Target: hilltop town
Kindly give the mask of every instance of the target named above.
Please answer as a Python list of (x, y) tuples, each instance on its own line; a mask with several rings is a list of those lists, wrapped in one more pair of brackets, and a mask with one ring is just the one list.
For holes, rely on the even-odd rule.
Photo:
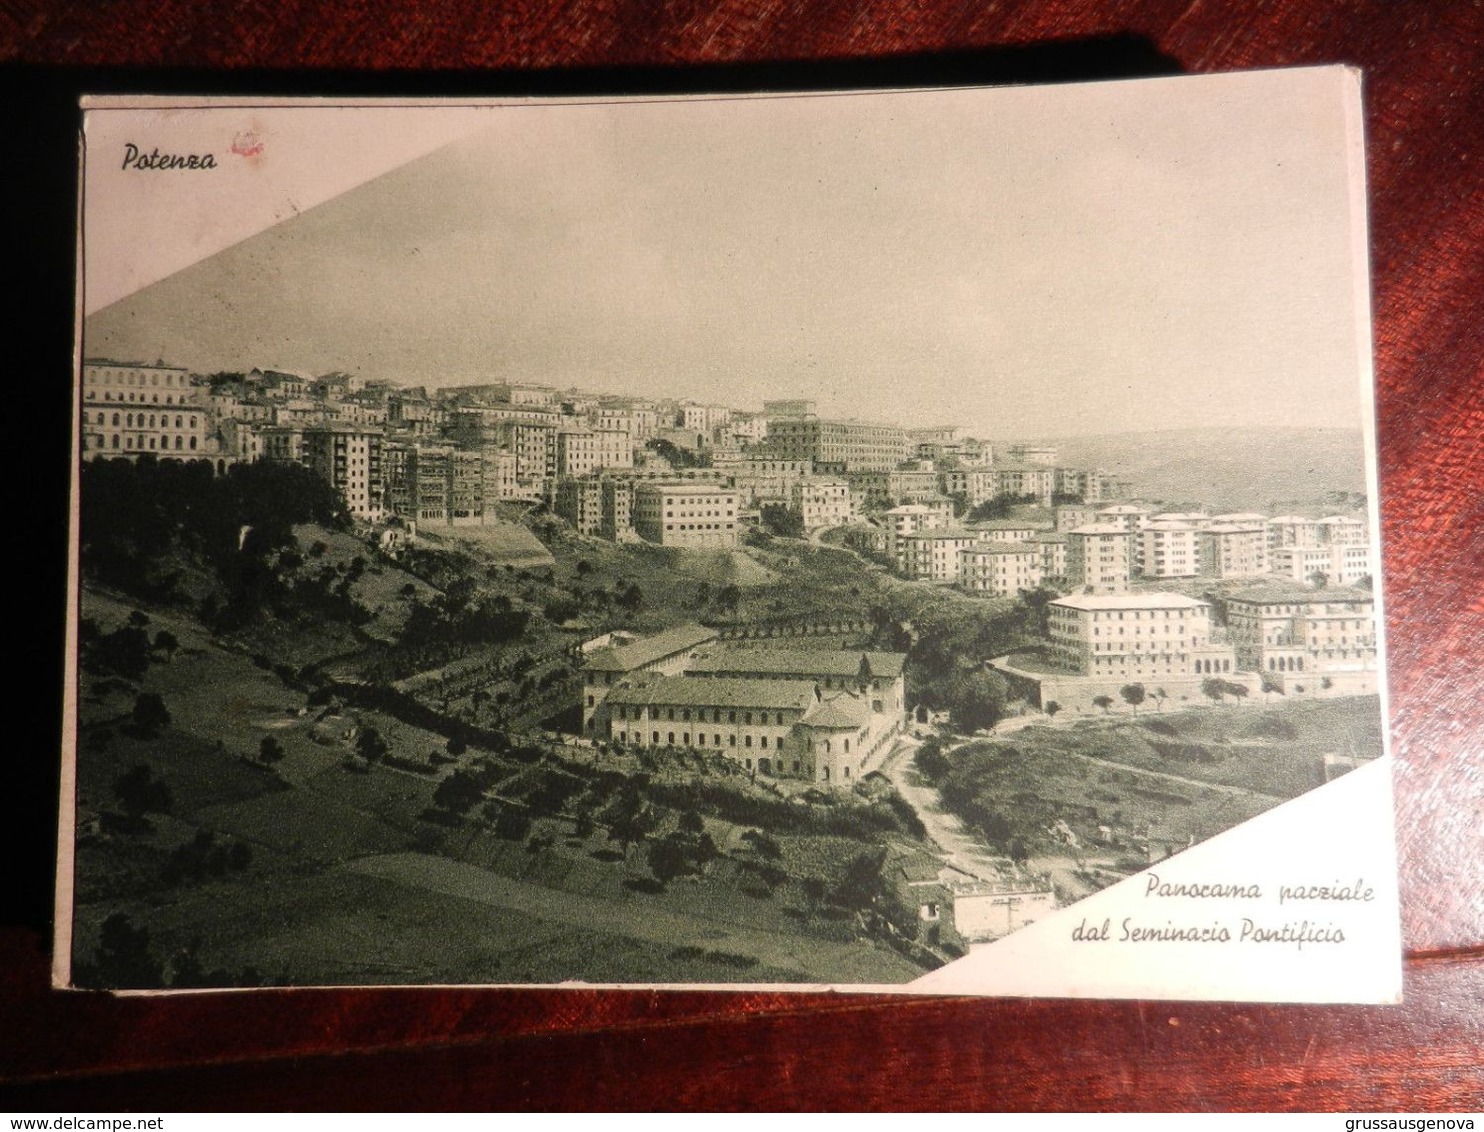
[[(94, 965), (109, 966), (108, 917), (140, 912), (154, 882), (104, 859), (159, 857), (216, 884), (257, 844), (277, 871), (330, 868), (339, 884), (389, 884), (514, 909), (544, 889), (569, 923), (604, 924), (635, 952), (606, 971), (559, 964), (557, 957), (436, 966), (407, 980), (901, 981), (1377, 754), (1364, 718), (1378, 685), (1371, 543), (1360, 497), (1316, 499), (1301, 513), (1205, 512), (1197, 500), (1153, 501), (1104, 469), (1066, 466), (1048, 443), (993, 444), (956, 428), (823, 418), (808, 399), (766, 401), (759, 410), (511, 383), (421, 389), (336, 374), (221, 373), (94, 359), (82, 368), (84, 696), (81, 852)], [(160, 805), (159, 784), (189, 773), (147, 740), (164, 729), (234, 760), (203, 793), (199, 811)], [(718, 951), (684, 924), (720, 915), (728, 885), (767, 905)], [(607, 921), (619, 896), (676, 919), (663, 933)], [(808, 960), (757, 940), (786, 928), (809, 940)], [(163, 934), (181, 941), (213, 915), (203, 904)], [(252, 722), (228, 735), (225, 700), (246, 697)], [(121, 503), (143, 488), (161, 499), (144, 522)], [(306, 852), (333, 821), (347, 822), (341, 843)], [(179, 956), (147, 968), (151, 978), (192, 970)], [(1272, 754), (1260, 770), (1233, 756), (1243, 746)], [(216, 512), (216, 542), (186, 537)], [(1120, 752), (1088, 784), (1101, 743)], [(147, 548), (128, 523), (168, 532)], [(384, 982), (358, 957), (346, 977)]]

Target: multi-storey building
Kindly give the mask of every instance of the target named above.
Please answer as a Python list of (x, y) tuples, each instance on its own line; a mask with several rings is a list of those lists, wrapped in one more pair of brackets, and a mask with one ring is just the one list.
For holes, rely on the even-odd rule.
[(843, 478), (811, 477), (794, 484), (789, 505), (800, 515), (805, 530), (810, 531), (847, 524), (854, 517), (849, 485)]
[(632, 481), (603, 477), (601, 481), (600, 496), (601, 515), (599, 533), (604, 538), (616, 540), (632, 534), (633, 530), (632, 519), (635, 489)]
[(455, 450), (452, 446), (387, 441), (383, 447), (383, 468), (385, 483), (385, 504), (389, 513), (426, 525), (449, 522), (451, 465)]
[(1056, 470), (1053, 466), (1031, 463), (999, 465), (994, 468), (996, 475), (996, 495), (1034, 497), (1042, 506), (1051, 507), (1056, 489)]
[(1318, 519), (1316, 524), (1320, 529), (1320, 543), (1327, 545), (1355, 545), (1367, 543), (1368, 539), (1366, 521), (1352, 516), (1334, 515)]
[(1356, 693), (1376, 691), (1377, 651), (1373, 596), (1360, 588), (1308, 590), (1290, 586), (1262, 586), (1228, 597), (1225, 602), (1228, 629), (1240, 664), (1277, 680), (1285, 691), (1294, 691), (1301, 684), (1307, 692), (1335, 691)]
[(947, 511), (924, 504), (910, 504), (895, 507), (883, 513), (882, 518), (886, 526), (886, 552), (900, 562), (899, 550), (903, 537), (922, 531), (946, 527), (951, 519), (951, 510)]
[(1178, 578), (1195, 576), (1200, 569), (1197, 542), (1198, 527), (1188, 522), (1151, 520), (1135, 536), (1135, 564), (1138, 574), (1153, 578)]
[(1057, 599), (1047, 606), (1051, 656), (1059, 665), (1082, 676), (1118, 679), (1229, 673), (1235, 670), (1235, 658), (1230, 647), (1213, 640), (1209, 603), (1173, 593), (1074, 595)]
[(894, 718), (899, 726), (906, 722), (904, 668), (907, 656), (901, 653), (798, 647), (711, 644), (697, 648), (685, 662), (683, 672), (696, 677), (724, 677), (797, 680), (811, 683), (826, 691), (850, 690), (868, 696), (872, 712)]
[(939, 473), (939, 484), (943, 493), (950, 496), (961, 496), (971, 508), (994, 499), (998, 486), (998, 477), (992, 469), (962, 466)]
[(888, 750), (906, 719), (902, 655), (821, 650), (735, 647), (692, 650), (682, 676), (640, 672), (617, 680), (603, 699), (594, 701), (593, 734), (633, 747), (669, 746), (716, 752), (757, 773), (847, 786), (860, 778), (870, 762)]
[(1268, 569), (1267, 537), (1265, 524), (1251, 524), (1240, 522), (1213, 522), (1197, 534), (1198, 567), (1200, 574), (1223, 578), (1264, 575)]
[(897, 559), (900, 572), (906, 578), (948, 583), (959, 581), (960, 551), (980, 541), (976, 533), (959, 528), (945, 528), (921, 531), (903, 536), (897, 540)]
[(993, 596), (1015, 596), (1022, 591), (1035, 589), (1043, 579), (1043, 558), (1041, 547), (1028, 541), (1004, 542), (981, 542), (962, 548), (959, 553), (959, 585), (968, 591)]
[(1310, 546), (1282, 546), (1271, 551), (1270, 569), (1272, 573), (1291, 581), (1303, 584), (1319, 582), (1328, 585), (1352, 585), (1375, 575), (1370, 545), (1366, 543), (1347, 543), (1334, 545)]
[(641, 538), (662, 545), (692, 547), (735, 547), (739, 541), (738, 521), (739, 499), (736, 490), (703, 484), (661, 483), (641, 483), (634, 490), (633, 526)]
[(684, 624), (644, 638), (625, 637), (615, 642), (606, 643), (587, 654), (583, 663), (583, 730), (590, 735), (595, 729), (594, 718), (596, 710), (611, 689), (623, 678), (638, 673), (673, 675), (681, 673), (697, 650), (717, 639), (716, 630), (692, 623)]
[(725, 406), (685, 403), (680, 406), (675, 419), (676, 426), (683, 430), (704, 433), (713, 438), (717, 430), (728, 424), (731, 416), (731, 410)]
[(906, 431), (896, 426), (808, 417), (793, 418), (769, 415), (768, 444), (784, 459), (812, 459), (819, 470), (837, 474), (863, 470), (891, 470), (908, 457), (910, 447)]
[(1027, 464), (1042, 465), (1054, 468), (1058, 461), (1058, 450), (1055, 446), (1022, 444), (1010, 445), (1007, 453), (1008, 461), (1013, 464)]
[(603, 431), (621, 431), (629, 434), (634, 442), (639, 443), (657, 433), (660, 424), (658, 412), (653, 407), (629, 402), (601, 404), (587, 415), (594, 428)]
[(1041, 557), (1041, 578), (1042, 584), (1055, 581), (1060, 582), (1066, 578), (1068, 569), (1067, 560), (1068, 537), (1063, 533), (1041, 531), (1028, 541), (1039, 550)]
[(383, 439), (381, 430), (368, 427), (337, 423), (311, 425), (302, 430), (302, 463), (331, 485), (341, 496), (353, 517), (369, 520), (380, 519), (384, 513), (384, 486), (381, 455)]
[(598, 535), (602, 533), (603, 521), (603, 482), (596, 476), (579, 477), (569, 476), (560, 476), (557, 481), (553, 505), (554, 512), (573, 526), (579, 534)]
[(1134, 532), (1140, 529), (1149, 521), (1150, 510), (1133, 504), (1116, 504), (1098, 510), (1094, 521), (1098, 524), (1115, 524), (1130, 532)]
[(1045, 531), (1036, 523), (1018, 519), (991, 519), (965, 523), (964, 527), (983, 540), (1001, 542), (1027, 542)]
[(621, 430), (588, 430), (590, 429), (562, 428), (556, 434), (556, 475), (580, 476), (609, 469), (633, 467), (633, 444), (631, 435)]
[(82, 368), (81, 443), (83, 459), (118, 456), (135, 457), (146, 452), (167, 459), (199, 459), (207, 456), (211, 430), (205, 406), (187, 370), (177, 367), (144, 365), (95, 359), (84, 361)]
[(1069, 585), (1076, 589), (1099, 593), (1109, 593), (1127, 590), (1129, 581), (1134, 534), (1121, 525), (1114, 523), (1098, 523), (1066, 531), (1066, 576)]
[(813, 460), (786, 460), (763, 455), (736, 455), (724, 462), (714, 461), (721, 472), (727, 473), (745, 505), (759, 506), (765, 503), (789, 504), (796, 487), (814, 474)]

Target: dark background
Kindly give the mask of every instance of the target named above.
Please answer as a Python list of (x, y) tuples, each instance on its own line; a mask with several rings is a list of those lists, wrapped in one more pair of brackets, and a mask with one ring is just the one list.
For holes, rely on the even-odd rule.
[[(5, 254), (12, 283), (4, 419), (13, 469), (4, 514), (12, 579), (5, 587), (12, 670), (1, 752), (6, 898), (0, 912), (0, 1109), (504, 1108), (819, 1108), (1452, 1110), (1484, 1107), (1484, 324), (1484, 185), (1484, 8), (1475, 0), (1238, 4), (1079, 0), (1042, 4), (787, 0), (458, 3), (407, 9), (383, 0), (225, 4), (181, 0), (0, 4), (0, 181), (10, 199)], [(1386, 1008), (866, 998), (769, 994), (516, 991), (303, 991), (123, 1000), (47, 989), (64, 607), (78, 94), (92, 92), (454, 95), (742, 90), (1058, 81), (1325, 63), (1350, 63), (1365, 71), (1385, 574), (1408, 1001)]]

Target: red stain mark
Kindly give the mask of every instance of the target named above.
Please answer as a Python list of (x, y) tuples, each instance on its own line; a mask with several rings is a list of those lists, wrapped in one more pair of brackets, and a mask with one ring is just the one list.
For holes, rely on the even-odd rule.
[(264, 146), (262, 139), (251, 129), (237, 133), (234, 137), (231, 147), (231, 153), (244, 157), (257, 157), (263, 152)]

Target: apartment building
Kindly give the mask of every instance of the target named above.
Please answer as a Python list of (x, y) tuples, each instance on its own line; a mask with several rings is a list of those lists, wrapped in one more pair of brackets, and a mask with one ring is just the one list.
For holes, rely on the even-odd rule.
[(1306, 546), (1284, 546), (1271, 550), (1270, 572), (1289, 581), (1301, 584), (1320, 582), (1327, 585), (1353, 585), (1374, 576), (1374, 561), (1369, 543), (1343, 543), (1334, 545)]
[(960, 549), (958, 579), (960, 587), (970, 592), (991, 596), (1017, 596), (1021, 591), (1035, 589), (1043, 579), (1043, 556), (1041, 546), (1027, 541), (1007, 541), (1003, 542), (981, 542)]
[(947, 583), (958, 582), (961, 561), (959, 552), (981, 541), (976, 533), (961, 528), (926, 529), (897, 539), (897, 559), (900, 572), (905, 578)]
[(1225, 600), (1227, 624), (1236, 655), (1243, 667), (1262, 672), (1289, 692), (1301, 685), (1309, 692), (1332, 690), (1354, 693), (1376, 691), (1377, 654), (1373, 596), (1365, 590), (1349, 587), (1321, 590), (1268, 584), (1231, 596)]
[(1133, 533), (1119, 523), (1098, 523), (1066, 531), (1066, 575), (1068, 584), (1076, 589), (1099, 593), (1110, 593), (1127, 590), (1131, 573)]
[(1234, 672), (1237, 661), (1230, 646), (1213, 640), (1209, 603), (1173, 593), (1073, 595), (1057, 599), (1048, 605), (1049, 652), (1057, 664), (1081, 676), (1110, 679), (1171, 677)]
[(302, 463), (327, 482), (339, 493), (352, 515), (365, 520), (377, 520), (384, 516), (384, 484), (382, 464), (383, 435), (380, 429), (341, 423), (325, 423), (305, 427), (302, 431)]
[(786, 417), (769, 415), (767, 443), (782, 459), (813, 460), (818, 470), (840, 475), (854, 471), (892, 470), (909, 456), (910, 446), (906, 431), (900, 427), (855, 421), (823, 420), (816, 417)]
[(83, 460), (118, 456), (135, 457), (146, 452), (165, 459), (196, 459), (206, 457), (212, 429), (201, 392), (193, 385), (190, 372), (183, 368), (92, 359), (82, 365), (81, 444)]
[(634, 489), (633, 526), (641, 538), (660, 545), (704, 548), (737, 546), (739, 537), (738, 519), (739, 499), (736, 490), (705, 484), (661, 483), (641, 483)]
[(801, 517), (806, 532), (851, 523), (854, 512), (849, 484), (842, 478), (821, 477), (811, 477), (793, 484), (789, 506)]
[(1151, 520), (1135, 534), (1135, 568), (1137, 573), (1147, 578), (1182, 578), (1195, 576), (1199, 571), (1199, 558), (1197, 540), (1199, 528), (1192, 523), (1178, 520), (1157, 521)]
[(1203, 575), (1224, 578), (1259, 576), (1268, 572), (1267, 532), (1265, 524), (1237, 522), (1214, 522), (1197, 533), (1198, 572)]
[(634, 463), (633, 452), (633, 438), (626, 431), (571, 428), (560, 428), (556, 434), (556, 458), (555, 475), (582, 476), (599, 471), (632, 467)]

